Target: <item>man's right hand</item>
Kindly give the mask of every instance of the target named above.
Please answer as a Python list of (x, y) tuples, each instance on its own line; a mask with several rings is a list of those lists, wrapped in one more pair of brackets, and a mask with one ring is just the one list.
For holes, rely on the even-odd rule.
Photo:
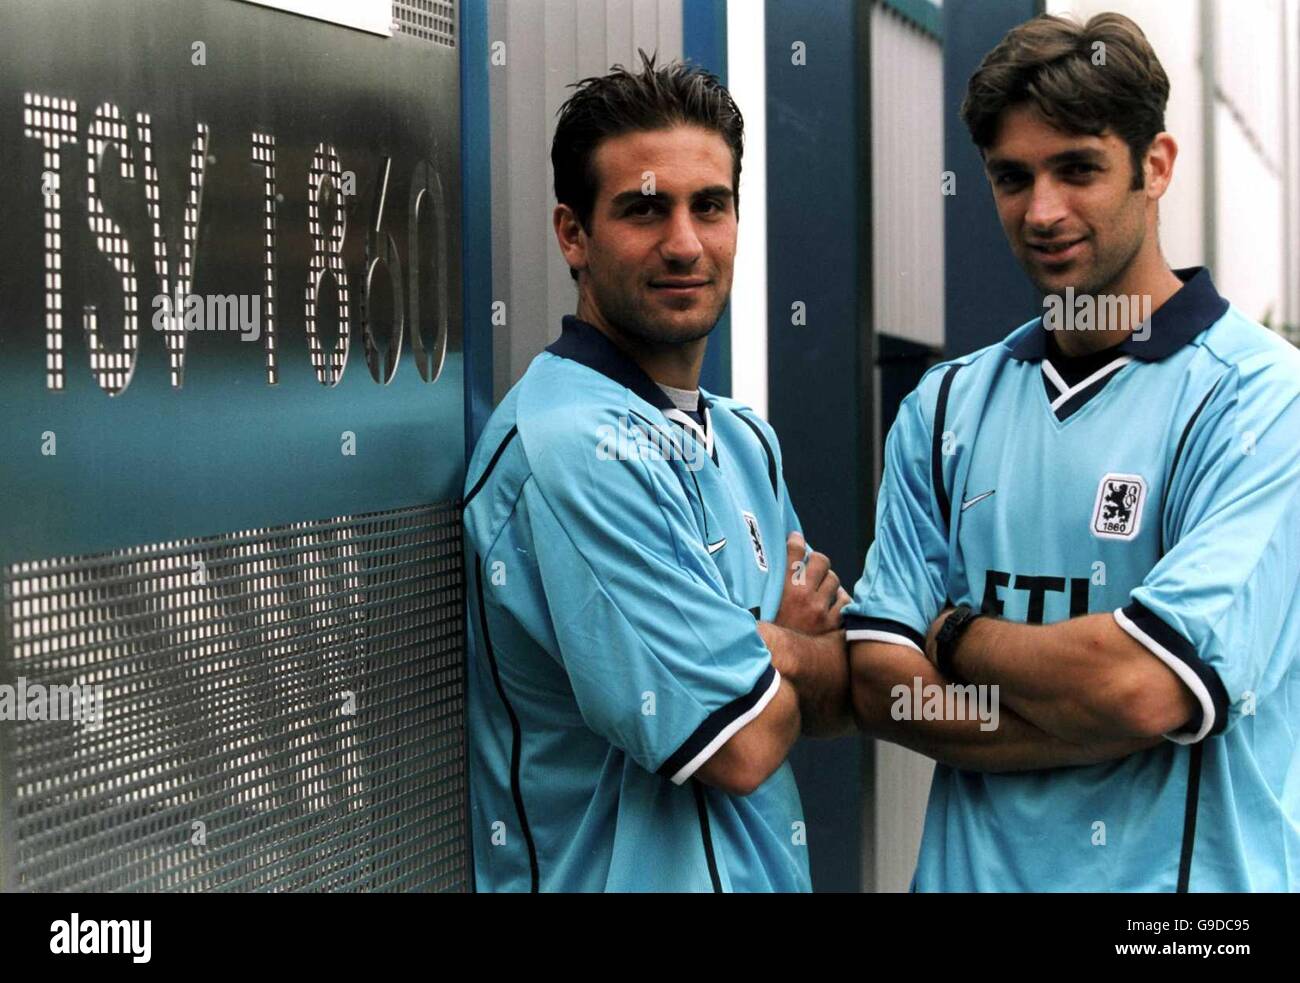
[(787, 552), (782, 599), (775, 621), (778, 626), (811, 635), (817, 635), (841, 629), (841, 609), (852, 600), (849, 594), (841, 588), (839, 577), (831, 570), (828, 556), (818, 552), (809, 553), (803, 536), (796, 531), (788, 536), (786, 544)]

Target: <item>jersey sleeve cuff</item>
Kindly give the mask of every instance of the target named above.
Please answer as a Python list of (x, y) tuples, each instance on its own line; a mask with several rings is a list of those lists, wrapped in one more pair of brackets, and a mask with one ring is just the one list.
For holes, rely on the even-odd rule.
[(874, 641), (911, 647), (924, 655), (925, 636), (908, 626), (896, 621), (858, 615), (845, 615), (843, 619), (847, 642), (864, 641)]
[(1194, 744), (1209, 736), (1222, 733), (1228, 722), (1229, 700), (1226, 690), (1217, 672), (1199, 657), (1194, 645), (1141, 603), (1133, 600), (1129, 605), (1114, 612), (1115, 619), (1122, 629), (1173, 671), (1196, 698), (1200, 710), (1182, 729), (1164, 735), (1168, 740), (1181, 744)]
[(690, 736), (658, 769), (658, 774), (669, 778), (675, 785), (683, 784), (720, 748), (737, 732), (760, 714), (777, 693), (781, 676), (770, 663), (749, 692), (711, 713)]

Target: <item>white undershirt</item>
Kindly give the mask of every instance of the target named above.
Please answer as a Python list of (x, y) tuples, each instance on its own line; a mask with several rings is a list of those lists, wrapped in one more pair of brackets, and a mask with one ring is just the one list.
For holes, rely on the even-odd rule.
[(699, 409), (700, 389), (688, 390), (680, 389), (662, 384), (656, 383), (674, 404), (676, 408), (686, 413), (694, 413)]

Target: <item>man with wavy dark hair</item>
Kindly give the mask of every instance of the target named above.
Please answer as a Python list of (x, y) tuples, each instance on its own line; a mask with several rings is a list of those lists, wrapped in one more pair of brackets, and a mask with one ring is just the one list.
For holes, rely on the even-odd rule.
[[(845, 620), (851, 651), (855, 713), (861, 728), (937, 759), (914, 884), (917, 890), (1297, 890), (1300, 825), (1295, 694), (1300, 688), (1300, 353), (1220, 297), (1206, 269), (1170, 270), (1158, 246), (1158, 206), (1173, 177), (1178, 145), (1163, 128), (1168, 79), (1139, 27), (1116, 13), (1081, 23), (1044, 15), (1014, 29), (985, 58), (970, 81), (962, 114), (982, 154), (995, 205), (1013, 253), (1044, 297), (1045, 313), (1016, 329), (1001, 343), (933, 368), (904, 402), (887, 442), (876, 537)], [(947, 712), (928, 693), (955, 693), (1000, 699), (997, 719)]]
[(475, 878), (481, 890), (801, 891), (810, 889), (804, 818), (786, 753), (800, 733), (827, 734), (850, 728), (847, 657), (839, 622), (847, 596), (822, 553), (808, 557), (785, 483), (776, 434), (747, 407), (698, 387), (707, 338), (727, 302), (732, 280), (743, 125), (737, 106), (715, 77), (680, 63), (659, 66), (643, 55), (642, 68), (584, 80), (561, 110), (553, 147), (556, 239), (577, 283), (577, 316), (564, 318), (562, 337), (537, 358), (491, 417), (468, 469), (465, 514), (472, 589), (468, 704)]

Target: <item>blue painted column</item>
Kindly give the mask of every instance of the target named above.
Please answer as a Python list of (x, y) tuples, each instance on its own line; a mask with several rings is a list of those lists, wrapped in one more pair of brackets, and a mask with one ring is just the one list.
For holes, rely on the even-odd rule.
[[(463, 0), (460, 11), (461, 39), (460, 70), (462, 179), (462, 260), (464, 397), (466, 465), (493, 409), (493, 331), (491, 321), (492, 286), (490, 128), (488, 20), (487, 0)], [(463, 804), (465, 819), (464, 835), (470, 840), (470, 889), (475, 891), (468, 781)]]
[[(727, 65), (726, 0), (682, 0), (683, 58), (700, 66), (715, 74), (725, 85), (727, 81)], [(731, 314), (728, 306), (711, 334), (701, 372), (700, 385), (711, 393), (727, 396), (731, 395)]]
[(461, 91), (463, 329), (465, 396), (465, 431), (467, 460), (493, 408), (493, 383), (491, 306), (492, 298), (490, 105), (488, 71), (488, 13), (486, 0), (463, 0), (460, 13), (461, 39), (460, 83)]
[[(782, 445), (786, 480), (809, 542), (826, 554), (847, 586), (856, 581), (870, 537), (874, 502), (872, 494), (869, 162), (867, 30), (868, 4), (844, 0), (766, 0), (768, 188), (768, 300), (769, 416)], [(801, 741), (791, 754), (803, 801), (814, 886), (818, 891), (858, 891), (862, 884), (863, 739), (852, 736), (834, 741)]]
[(998, 341), (1041, 310), (1039, 296), (1013, 257), (1000, 225), (980, 157), (959, 114), (968, 81), (985, 54), (995, 46), (1010, 28), (1041, 13), (1043, 0), (946, 0), (944, 7), (944, 99), (945, 167), (956, 174), (956, 194), (945, 198), (945, 254), (946, 352), (949, 357), (965, 354)]

